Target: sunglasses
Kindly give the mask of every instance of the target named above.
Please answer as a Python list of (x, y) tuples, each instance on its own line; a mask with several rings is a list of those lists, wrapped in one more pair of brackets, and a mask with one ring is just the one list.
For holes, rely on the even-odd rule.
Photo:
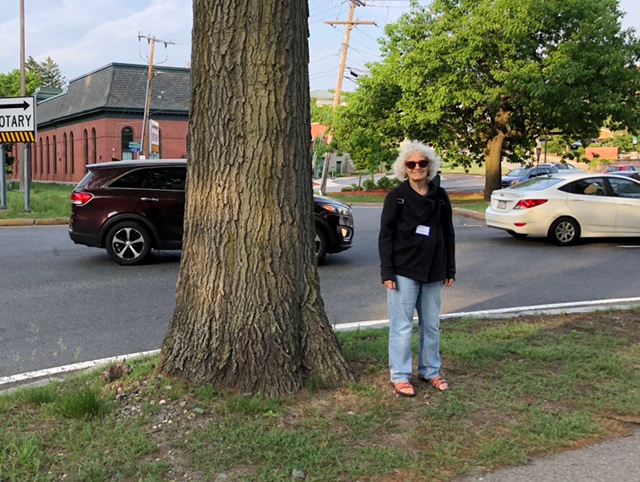
[(410, 170), (416, 169), (415, 168), (417, 164), (420, 168), (425, 168), (429, 165), (429, 160), (425, 159), (418, 161), (409, 161), (405, 162), (405, 166)]

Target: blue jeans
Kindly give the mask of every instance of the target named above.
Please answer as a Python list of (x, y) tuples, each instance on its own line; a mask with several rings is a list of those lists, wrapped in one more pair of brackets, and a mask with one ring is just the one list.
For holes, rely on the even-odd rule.
[(411, 380), (412, 374), (412, 337), (414, 313), (417, 309), (419, 324), (419, 342), (418, 373), (428, 379), (438, 376), (441, 364), (439, 345), (440, 335), (440, 321), (441, 297), (443, 282), (425, 283), (420, 283), (402, 276), (396, 276), (396, 290), (387, 290), (390, 326), (389, 331), (389, 359), (390, 377), (392, 383)]

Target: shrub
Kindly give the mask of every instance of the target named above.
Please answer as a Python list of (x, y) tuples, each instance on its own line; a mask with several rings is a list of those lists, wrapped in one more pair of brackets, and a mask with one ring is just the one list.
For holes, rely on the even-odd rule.
[(377, 189), (377, 186), (375, 181), (370, 179), (366, 179), (368, 180), (363, 181), (362, 185), (365, 191), (372, 191)]
[(391, 190), (400, 184), (400, 180), (394, 177), (386, 177), (386, 176), (379, 179), (377, 185), (378, 189), (389, 191)]

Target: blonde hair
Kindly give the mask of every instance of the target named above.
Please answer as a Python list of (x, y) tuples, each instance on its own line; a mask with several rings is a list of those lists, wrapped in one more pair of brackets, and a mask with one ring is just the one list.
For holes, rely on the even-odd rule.
[(400, 150), (397, 158), (394, 162), (392, 167), (395, 175), (399, 180), (403, 181), (407, 179), (407, 175), (406, 171), (405, 162), (411, 155), (417, 152), (421, 154), (430, 161), (428, 167), (427, 182), (431, 181), (437, 174), (441, 165), (441, 160), (433, 148), (418, 141), (411, 141), (403, 145)]

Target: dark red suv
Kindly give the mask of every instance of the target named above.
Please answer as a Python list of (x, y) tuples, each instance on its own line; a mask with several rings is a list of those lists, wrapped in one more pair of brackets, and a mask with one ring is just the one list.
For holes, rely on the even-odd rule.
[[(182, 247), (185, 194), (186, 160), (143, 160), (139, 161), (120, 161), (89, 165), (87, 174), (75, 188), (71, 195), (72, 210), (69, 227), (69, 236), (76, 243), (94, 247), (105, 248), (112, 260), (121, 265), (131, 265), (139, 263), (146, 259), (152, 250), (176, 250)], [(320, 263), (327, 253), (337, 253), (352, 247), (354, 227), (351, 209), (341, 202), (328, 198), (314, 197), (314, 205), (316, 236), (316, 256)]]

